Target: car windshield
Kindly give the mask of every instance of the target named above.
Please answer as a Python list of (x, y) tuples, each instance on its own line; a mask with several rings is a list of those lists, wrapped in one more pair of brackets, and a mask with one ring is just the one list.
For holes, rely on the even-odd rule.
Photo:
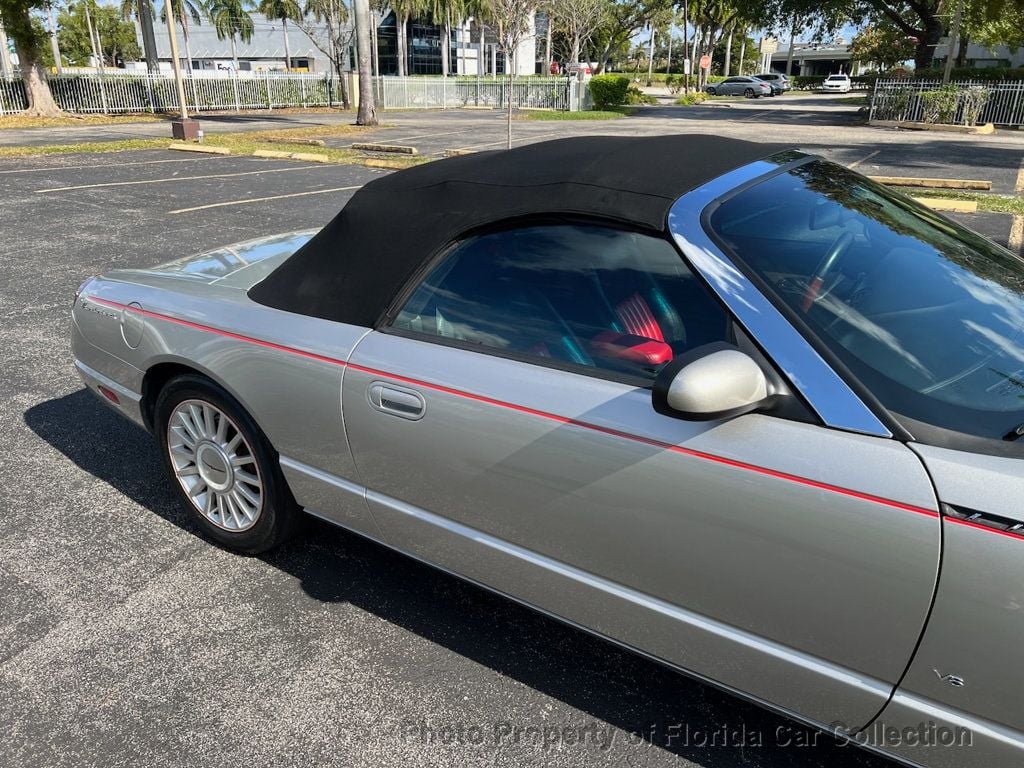
[(786, 305), (895, 415), (976, 436), (1000, 439), (1024, 421), (1024, 262), (981, 237), (918, 204), (836, 164), (815, 160), (774, 176), (727, 199), (711, 215), (707, 224), (720, 241)]

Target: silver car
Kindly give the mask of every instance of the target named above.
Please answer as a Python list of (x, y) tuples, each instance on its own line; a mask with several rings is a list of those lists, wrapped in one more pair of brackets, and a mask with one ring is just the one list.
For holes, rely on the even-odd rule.
[(756, 98), (773, 95), (773, 89), (771, 85), (755, 77), (743, 76), (729, 77), (721, 82), (710, 84), (706, 87), (706, 92), (710, 95), (741, 95), (747, 98)]
[(74, 362), (89, 390), (155, 436), (172, 483), (199, 528), (223, 546), (254, 554), (285, 540), (305, 513), (327, 520), (837, 736), (907, 762), (944, 768), (1024, 764), (1024, 665), (1015, 662), (1024, 628), (1024, 264), (1004, 249), (839, 165), (792, 149), (714, 137), (678, 135), (653, 138), (577, 138), (439, 161), (375, 180), (356, 194), (325, 229), (244, 243), (150, 269), (113, 271), (86, 281), (73, 301)]

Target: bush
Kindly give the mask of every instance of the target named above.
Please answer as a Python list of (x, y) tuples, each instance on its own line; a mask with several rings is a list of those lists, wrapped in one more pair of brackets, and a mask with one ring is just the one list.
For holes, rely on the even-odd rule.
[(709, 98), (707, 93), (699, 91), (693, 91), (690, 93), (679, 97), (675, 102), (676, 105), (687, 106), (699, 104), (705, 101)]
[(653, 96), (645, 94), (638, 88), (634, 86), (629, 86), (626, 96), (625, 103), (631, 105), (644, 105), (657, 104), (657, 99)]
[(630, 81), (628, 77), (623, 75), (596, 75), (589, 80), (589, 87), (595, 110), (606, 110), (625, 103), (630, 86)]
[(957, 86), (947, 85), (935, 90), (922, 92), (920, 96), (923, 109), (923, 120), (927, 123), (952, 123), (957, 110), (960, 90)]

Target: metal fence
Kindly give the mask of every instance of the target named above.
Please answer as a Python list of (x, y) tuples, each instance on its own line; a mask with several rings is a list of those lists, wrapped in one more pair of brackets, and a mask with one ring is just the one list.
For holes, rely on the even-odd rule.
[[(515, 107), (576, 111), (587, 108), (589, 96), (585, 83), (569, 78), (520, 77), (510, 88), (506, 78), (378, 77), (373, 80), (379, 109), (411, 109), (507, 106), (510, 94)], [(187, 107), (194, 112), (229, 110), (335, 106), (341, 103), (341, 82), (327, 74), (233, 73), (195, 73), (183, 76)], [(106, 72), (50, 75), (48, 79), (55, 101), (61, 109), (75, 113), (131, 113), (176, 111), (177, 99), (174, 79), (170, 74)], [(0, 79), (0, 115), (27, 109), (27, 99), (20, 79)]]
[(443, 77), (401, 77), (383, 76), (374, 79), (375, 94), (378, 106), (385, 109), (418, 109), (474, 107), (506, 107), (510, 94), (514, 108), (542, 108), (564, 111), (577, 111), (586, 107), (586, 85), (573, 78), (519, 77), (510, 87), (507, 78)]
[[(327, 75), (261, 73), (209, 74), (183, 75), (187, 106), (192, 111), (262, 109), (333, 106), (341, 102), (341, 86), (338, 80)], [(177, 97), (174, 79), (168, 73), (106, 73), (49, 75), (48, 81), (56, 103), (61, 109), (76, 113), (131, 113), (176, 111)], [(21, 80), (0, 80), (0, 115), (28, 108)]]
[[(943, 87), (939, 80), (905, 80), (877, 80), (871, 99), (870, 116), (871, 120), (922, 121), (924, 117), (924, 104), (920, 94)], [(958, 87), (983, 89), (988, 91), (988, 99), (978, 115), (977, 124), (991, 123), (1003, 126), (1024, 126), (1024, 81), (957, 81), (950, 83)], [(964, 109), (962, 104), (958, 109), (954, 119), (955, 123), (964, 123)]]

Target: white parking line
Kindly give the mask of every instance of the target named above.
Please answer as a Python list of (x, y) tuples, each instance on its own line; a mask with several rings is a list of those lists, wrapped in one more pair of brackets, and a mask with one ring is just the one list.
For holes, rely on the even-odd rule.
[(878, 149), (870, 153), (864, 157), (850, 164), (848, 168), (852, 169), (872, 158), (879, 154), (882, 150)]
[(178, 176), (147, 180), (112, 182), (61, 187), (36, 190), (36, 193), (46, 193), (97, 188), (138, 185), (219, 178), (227, 178), (272, 173), (295, 171), (304, 171), (322, 169), (330, 166), (324, 165), (304, 165), (299, 166), (220, 174), (214, 174), (190, 176)]
[(760, 111), (748, 116), (740, 118), (736, 118), (734, 119), (748, 121), (765, 115), (770, 114), (771, 110), (763, 110), (765, 111)]
[(172, 163), (196, 162), (206, 159), (230, 159), (230, 156), (210, 156), (187, 158), (156, 160), (120, 163), (110, 163), (78, 165), (54, 166), (5, 170), (0, 170), (0, 175), (9, 174), (32, 173), (51, 171), (73, 171), (81, 169), (89, 169), (109, 167), (120, 167)]
[(350, 186), (270, 196), (221, 202), (204, 205), (172, 210), (167, 213), (170, 215), (179, 214), (222, 207), (237, 206), (274, 200), (321, 194), (359, 189), (362, 185)]

